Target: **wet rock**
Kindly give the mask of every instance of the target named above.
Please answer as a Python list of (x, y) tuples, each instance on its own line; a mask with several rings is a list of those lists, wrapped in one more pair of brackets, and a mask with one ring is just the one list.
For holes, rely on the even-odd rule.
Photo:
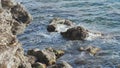
[(75, 25), (72, 21), (60, 18), (53, 18), (50, 22), (50, 23), (47, 27), (47, 31), (50, 32), (63, 32), (67, 30), (69, 28)]
[(48, 67), (49, 68), (74, 68), (72, 66), (65, 61), (59, 61), (59, 62), (53, 65)]
[(97, 47), (93, 46), (88, 46), (86, 47), (80, 47), (79, 51), (80, 50), (81, 51), (85, 51), (93, 55), (96, 55), (101, 49)]
[(38, 62), (37, 62), (33, 64), (32, 67), (33, 68), (47, 68), (46, 65)]
[(45, 50), (38, 50), (40, 51), (33, 50), (29, 50), (27, 54), (30, 55), (32, 55), (36, 57), (38, 62), (39, 62), (43, 63), (47, 65), (51, 65), (55, 63), (56, 61), (56, 57), (54, 53), (48, 50), (44, 49)]
[(76, 26), (78, 27), (74, 27), (69, 29), (65, 32), (61, 32), (61, 35), (65, 38), (72, 40), (85, 40), (86, 37), (88, 37), (88, 30), (87, 30), (80, 26)]
[(111, 50), (101, 50), (103, 51), (99, 51), (96, 55), (97, 56), (106, 56), (111, 55), (113, 51)]
[(50, 47), (49, 48), (45, 48), (48, 50), (54, 53), (55, 54), (57, 59), (64, 55), (65, 52), (62, 50), (58, 49), (54, 49)]
[(43, 50), (36, 49), (28, 50), (27, 54), (30, 55), (35, 56), (38, 62), (39, 62), (43, 63), (47, 65), (51, 65), (57, 62), (55, 61), (62, 56), (63, 54), (64, 56), (64, 52), (65, 51), (61, 50), (54, 49), (50, 47), (48, 48), (46, 48)]
[(73, 62), (75, 62), (75, 64), (83, 65), (87, 64), (87, 60), (83, 59), (77, 59)]

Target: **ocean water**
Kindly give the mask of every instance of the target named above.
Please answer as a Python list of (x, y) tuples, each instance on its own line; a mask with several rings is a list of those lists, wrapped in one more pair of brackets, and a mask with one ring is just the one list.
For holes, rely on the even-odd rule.
[[(117, 66), (120, 66), (120, 0), (16, 0), (20, 2), (26, 7), (33, 17), (33, 21), (32, 22), (26, 29), (24, 33), (18, 36), (19, 39), (23, 45), (25, 52), (29, 49), (36, 48), (45, 49), (43, 48), (49, 47), (53, 47), (53, 48), (65, 50), (66, 54), (57, 60), (64, 60), (71, 64), (73, 67), (74, 68), (120, 68)], [(103, 37), (105, 38), (99, 38), (88, 41), (83, 42), (78, 40), (74, 41), (64, 39), (59, 33), (51, 33), (47, 32), (46, 28), (49, 23), (50, 20), (54, 18), (55, 17), (59, 17), (71, 20), (72, 21), (81, 26), (82, 26), (91, 31), (95, 31), (100, 32), (107, 35)], [(89, 45), (96, 46), (102, 49), (102, 51), (106, 53), (105, 55), (97, 56), (84, 56), (84, 53), (79, 52), (78, 49), (81, 46), (87, 46)], [(86, 60), (85, 64), (75, 63), (81, 60), (82, 59)]]

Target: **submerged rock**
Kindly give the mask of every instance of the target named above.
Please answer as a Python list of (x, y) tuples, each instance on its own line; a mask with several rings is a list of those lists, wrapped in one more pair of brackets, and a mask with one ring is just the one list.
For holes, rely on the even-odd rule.
[(50, 22), (50, 23), (47, 27), (47, 31), (50, 32), (63, 32), (67, 30), (69, 28), (75, 25), (74, 24), (72, 21), (60, 18), (53, 18)]
[(83, 65), (87, 64), (87, 61), (84, 59), (77, 59), (74, 61), (76, 65), (77, 64)]
[(57, 63), (53, 65), (48, 67), (49, 68), (74, 68), (72, 66), (65, 61), (61, 61), (57, 62)]
[(96, 55), (101, 49), (97, 47), (93, 46), (88, 46), (86, 47), (80, 47), (79, 51), (80, 50), (81, 51), (85, 51), (93, 55)]

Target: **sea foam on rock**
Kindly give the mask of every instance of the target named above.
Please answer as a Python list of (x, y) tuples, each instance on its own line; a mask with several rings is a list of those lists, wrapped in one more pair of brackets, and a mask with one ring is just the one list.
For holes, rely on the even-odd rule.
[(69, 28), (75, 25), (72, 21), (65, 19), (56, 17), (54, 18), (50, 21), (50, 23), (47, 27), (48, 32), (63, 32), (67, 30)]
[[(31, 68), (31, 64), (28, 62), (28, 58), (24, 55), (24, 51), (21, 44), (18, 40), (16, 36), (16, 35), (21, 33), (23, 32), (25, 27), (31, 22), (32, 18), (31, 16), (21, 4), (19, 4), (13, 0), (0, 0), (0, 68)], [(20, 7), (15, 7), (18, 6)]]
[(56, 32), (61, 33), (62, 36), (67, 39), (72, 40), (91, 40), (102, 36), (104, 34), (101, 33), (93, 32), (84, 28), (85, 27), (79, 26), (78, 26), (71, 21), (66, 19), (59, 18), (55, 17), (57, 18), (53, 18), (50, 22), (50, 23), (47, 27), (47, 31), (50, 32)]

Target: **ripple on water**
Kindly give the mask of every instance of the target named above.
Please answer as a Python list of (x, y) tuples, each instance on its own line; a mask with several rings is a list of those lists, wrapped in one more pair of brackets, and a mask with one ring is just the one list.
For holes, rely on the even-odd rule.
[[(75, 68), (116, 68), (119, 66), (120, 62), (120, 0), (16, 0), (18, 1), (25, 5), (32, 15), (34, 19), (31, 25), (29, 25), (24, 33), (24, 34), (18, 36), (19, 39), (22, 43), (25, 50), (26, 51), (29, 49), (34, 48), (38, 48), (42, 49), (47, 47), (51, 47), (65, 50), (66, 52), (67, 53), (58, 60), (65, 60), (69, 62)], [(54, 17), (60, 17), (72, 20), (74, 22), (92, 31), (99, 31), (106, 34), (106, 36), (101, 39), (97, 39), (90, 41), (80, 42), (82, 41), (72, 41), (64, 39), (63, 39), (59, 33), (51, 33), (47, 32), (46, 28), (49, 23), (49, 21)], [(88, 45), (92, 45), (100, 47), (105, 54), (98, 56), (93, 57), (89, 56), (85, 58), (86, 62), (86, 64), (74, 64), (75, 60), (79, 60), (84, 58), (79, 57), (84, 54), (80, 54), (82, 53), (77, 50), (80, 46), (86, 46)]]

